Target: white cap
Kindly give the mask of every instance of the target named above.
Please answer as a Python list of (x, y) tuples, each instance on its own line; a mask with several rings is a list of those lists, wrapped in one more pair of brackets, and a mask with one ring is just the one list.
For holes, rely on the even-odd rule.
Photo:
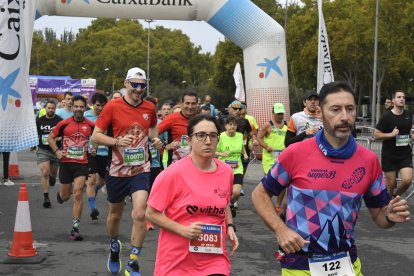
[(137, 67), (136, 67), (129, 69), (127, 73), (126, 80), (134, 79), (142, 79), (146, 80), (146, 76), (145, 71)]

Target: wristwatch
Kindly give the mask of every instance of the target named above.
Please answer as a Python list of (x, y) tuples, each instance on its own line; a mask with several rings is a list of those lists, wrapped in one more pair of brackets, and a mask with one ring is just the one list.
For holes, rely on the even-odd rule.
[(235, 233), (236, 231), (237, 233), (236, 227), (233, 223), (229, 223), (228, 225), (227, 223), (227, 228), (230, 227), (232, 227)]

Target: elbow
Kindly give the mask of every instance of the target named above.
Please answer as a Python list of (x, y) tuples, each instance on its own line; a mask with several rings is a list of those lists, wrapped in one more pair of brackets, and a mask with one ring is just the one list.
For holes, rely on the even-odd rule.
[(154, 219), (153, 214), (154, 214), (153, 210), (154, 209), (149, 206), (148, 205), (146, 209), (145, 216), (146, 220), (151, 221), (149, 222), (154, 223)]

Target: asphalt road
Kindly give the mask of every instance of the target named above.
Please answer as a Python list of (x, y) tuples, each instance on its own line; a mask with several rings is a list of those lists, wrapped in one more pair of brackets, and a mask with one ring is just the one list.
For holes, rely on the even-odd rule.
[[(100, 193), (97, 200), (98, 208), (101, 213), (98, 221), (92, 221), (89, 216), (89, 209), (85, 197), (83, 216), (81, 223), (80, 230), (85, 240), (81, 242), (74, 242), (69, 239), (69, 232), (71, 228), (71, 216), (72, 200), (61, 205), (56, 204), (56, 193), (58, 189), (58, 184), (51, 188), (52, 209), (46, 209), (42, 207), (43, 196), (40, 188), (38, 172), (34, 152), (25, 151), (18, 154), (18, 163), (22, 179), (15, 182), (26, 182), (28, 187), (32, 228), (36, 247), (39, 254), (47, 257), (41, 264), (27, 264), (23, 265), (7, 264), (0, 264), (0, 275), (57, 275), (62, 274), (66, 276), (77, 275), (110, 275), (106, 270), (106, 264), (109, 240), (106, 231), (107, 204), (104, 195)], [(414, 275), (414, 255), (412, 254), (414, 246), (414, 228), (413, 223), (399, 225), (389, 230), (379, 229), (370, 218), (367, 210), (364, 206), (361, 210), (357, 225), (357, 245), (364, 275)], [(280, 275), (280, 264), (274, 260), (274, 253), (277, 247), (275, 239), (271, 232), (266, 228), (253, 209), (250, 199), (251, 192), (260, 180), (262, 171), (261, 164), (254, 163), (249, 168), (245, 178), (245, 186), (246, 196), (241, 198), (235, 223), (237, 224), (240, 247), (237, 253), (232, 258), (232, 275), (242, 276), (263, 275)], [(19, 187), (15, 185), (10, 187), (0, 186), (0, 259), (4, 258), (9, 250), (10, 244), (13, 238), (14, 225)], [(158, 233), (158, 229), (148, 232), (140, 262), (142, 275), (152, 275), (154, 267)], [(122, 257), (123, 264), (127, 261), (129, 250), (130, 217), (131, 204), (128, 203), (121, 223), (120, 238), (124, 246)], [(409, 203), (414, 211), (413, 201)]]

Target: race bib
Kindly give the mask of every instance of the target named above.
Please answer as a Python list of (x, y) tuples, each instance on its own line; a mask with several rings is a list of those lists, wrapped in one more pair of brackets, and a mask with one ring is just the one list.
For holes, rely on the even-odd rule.
[(312, 254), (312, 257), (309, 257), (309, 265), (310, 271), (312, 276), (321, 276), (338, 275), (356, 276), (353, 269), (351, 260), (349, 256), (349, 252), (337, 252), (339, 253), (327, 254)]
[(277, 160), (282, 151), (280, 150), (276, 150), (275, 148), (272, 152), (272, 155), (273, 159)]
[(223, 254), (222, 244), (222, 226), (220, 225), (208, 224), (204, 224), (202, 230), (202, 234), (200, 234), (199, 238), (194, 240), (190, 240), (189, 249), (190, 252), (199, 253)]
[(187, 140), (188, 136), (186, 135), (182, 135), (181, 137), (181, 141), (180, 146), (181, 148), (185, 148), (185, 149), (190, 147), (188, 142), (188, 138)]
[(84, 155), (84, 147), (78, 146), (69, 146), (67, 150), (67, 158), (76, 159), (83, 159)]
[(225, 160), (225, 163), (229, 165), (232, 169), (237, 169), (238, 167), (238, 161), (236, 160)]
[(149, 146), (150, 154), (151, 154), (151, 158), (153, 159), (157, 158), (158, 153), (157, 149), (153, 148), (155, 147)]
[(397, 135), (396, 138), (396, 146), (406, 146), (410, 143), (410, 139), (409, 135)]
[(134, 166), (143, 165), (145, 162), (145, 152), (143, 147), (138, 147), (140, 148), (125, 148), (123, 149), (124, 165), (129, 166)]
[(43, 134), (41, 137), (41, 141), (43, 145), (49, 145), (47, 139), (48, 139), (48, 135), (50, 134)]

